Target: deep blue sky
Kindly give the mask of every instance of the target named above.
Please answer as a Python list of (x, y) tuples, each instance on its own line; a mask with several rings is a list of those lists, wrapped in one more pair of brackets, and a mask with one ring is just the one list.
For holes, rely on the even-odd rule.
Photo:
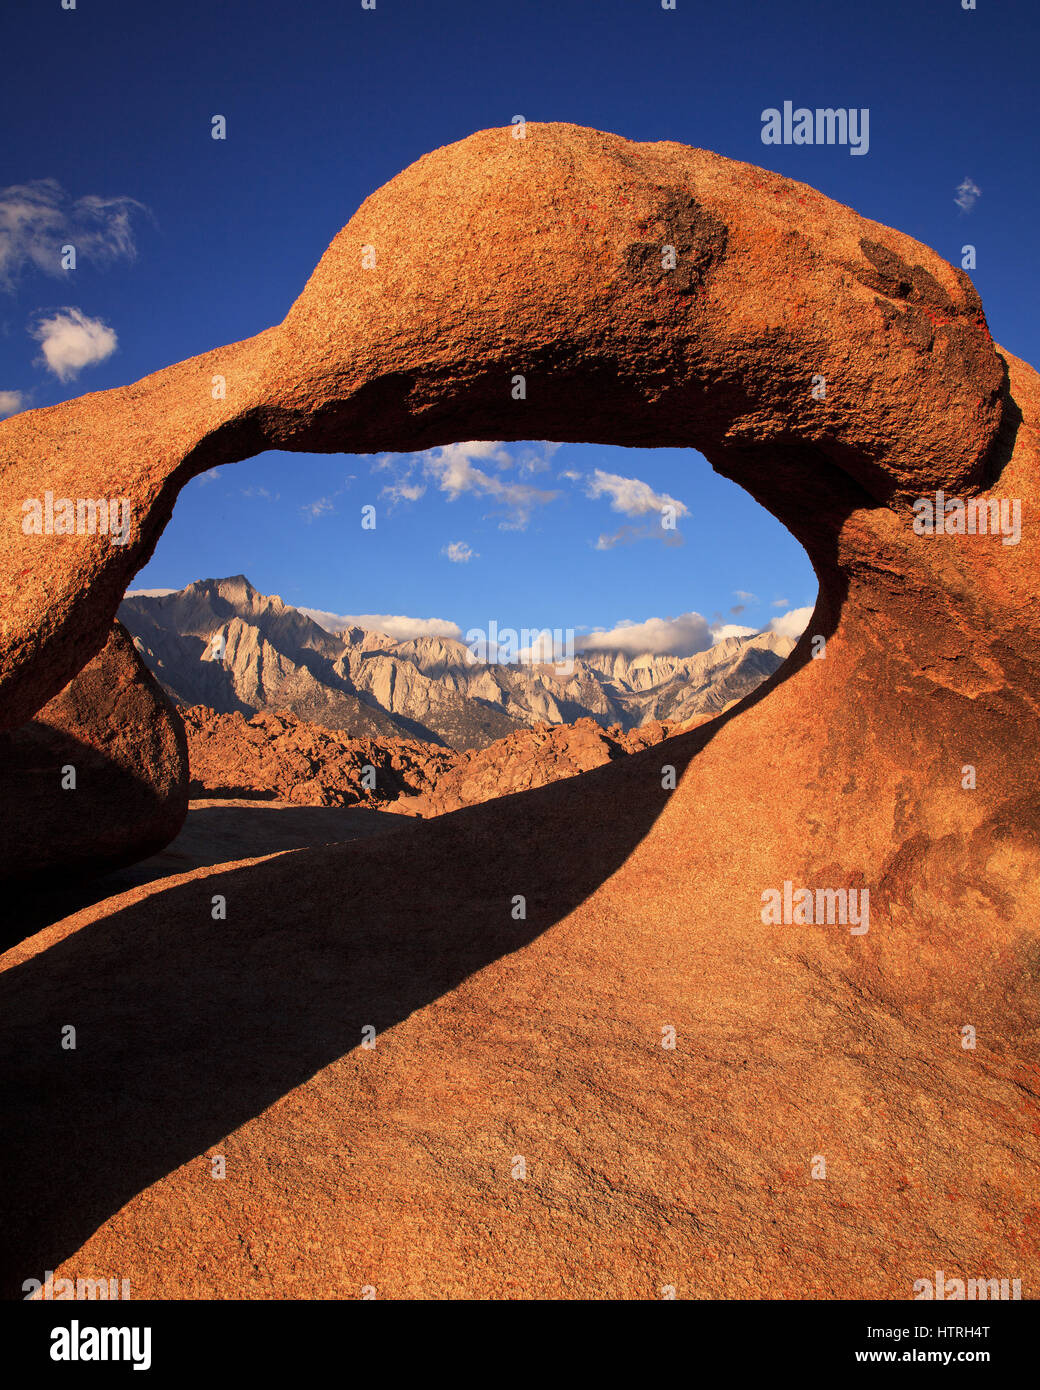
[[(1036, 311), (1039, 148), (1036, 110), (1040, 9), (1035, 0), (984, 0), (967, 13), (959, 0), (904, 0), (846, 7), (831, 0), (717, 5), (681, 0), (673, 13), (654, 0), (388, 0), (365, 12), (359, 0), (219, 1), (77, 0), (77, 10), (22, 0), (4, 13), (4, 83), (0, 91), (0, 215), (19, 201), (1, 191), (50, 178), (57, 220), (86, 216), (79, 198), (125, 199), (135, 256), (83, 254), (71, 275), (8, 260), (0, 292), (0, 400), (26, 409), (132, 381), (169, 363), (251, 335), (281, 319), (331, 239), (368, 194), (426, 151), (522, 114), (533, 121), (568, 120), (643, 140), (672, 139), (779, 170), (925, 242), (958, 265), (962, 243), (978, 246), (977, 284), (996, 340), (1025, 359), (1040, 361)], [(176, 587), (196, 578), (239, 572), (288, 601), (348, 614), (397, 613), (486, 625), (606, 626), (696, 610), (713, 619), (765, 626), (783, 599), (796, 607), (812, 602), (816, 585), (803, 551), (772, 518), (690, 451), (627, 451), (565, 445), (524, 481), (561, 497), (534, 509), (525, 530), (504, 530), (485, 498), (468, 492), (453, 501), (428, 478), (426, 494), (381, 516), (376, 533), (360, 532), (357, 509), (389, 481), (367, 458), (266, 455), (191, 484), (139, 586)], [(584, 494), (593, 469), (640, 480), (687, 505), (680, 547), (649, 538), (596, 550), (597, 537), (639, 522)], [(760, 112), (787, 99), (806, 106), (870, 107), (870, 153), (857, 158), (841, 147), (763, 145)], [(31, 329), (66, 307), (113, 330), (119, 347), (63, 382), (43, 365)], [(454, 564), (441, 551), (451, 542), (467, 542), (477, 558)], [(967, 212), (954, 199), (966, 178), (981, 191)], [(210, 139), (212, 114), (227, 116), (228, 140)], [(519, 467), (490, 469), (519, 482)]]

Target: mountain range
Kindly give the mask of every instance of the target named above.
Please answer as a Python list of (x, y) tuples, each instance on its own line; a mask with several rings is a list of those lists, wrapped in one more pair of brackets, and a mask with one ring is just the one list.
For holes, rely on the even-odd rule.
[(516, 730), (542, 724), (568, 724), (587, 716), (603, 727), (637, 728), (650, 720), (683, 721), (719, 711), (744, 696), (775, 671), (795, 646), (791, 638), (769, 633), (723, 639), (705, 651), (687, 657), (595, 651), (577, 655), (568, 673), (552, 665), (506, 664), (477, 660), (463, 641), (431, 635), (402, 640), (352, 625), (331, 631), (276, 596), (262, 595), (243, 575), (197, 581), (176, 592), (128, 592), (118, 613), (141, 655), (171, 698), (180, 706), (204, 705), (219, 713), (253, 714), (270, 709), (287, 710), (299, 718), (358, 737), (410, 738), (458, 749), (483, 748)]

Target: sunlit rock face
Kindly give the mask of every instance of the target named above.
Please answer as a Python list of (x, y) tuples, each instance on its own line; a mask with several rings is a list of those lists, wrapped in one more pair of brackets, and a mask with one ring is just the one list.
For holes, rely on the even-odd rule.
[[(1037, 1281), (1037, 922), (1040, 918), (1036, 619), (1037, 374), (992, 343), (972, 284), (931, 250), (788, 179), (671, 143), (642, 145), (570, 125), (528, 125), (524, 141), (497, 129), (429, 154), (368, 199), (329, 249), (282, 325), (125, 387), (2, 423), (3, 718), (23, 723), (91, 658), (190, 476), (268, 448), (408, 451), (475, 437), (694, 446), (769, 508), (806, 546), (821, 584), (816, 613), (787, 663), (737, 708), (695, 731), (573, 778), (366, 839), (213, 871), (97, 905), (0, 959), (0, 1016), (12, 1094), (44, 1090), (48, 1109), (3, 1114), (2, 1226), (22, 1256), (4, 1266), (11, 1286), (37, 1268), (131, 1276), (136, 1296), (431, 1297), (874, 1297), (907, 1299), (931, 1273)], [(22, 500), (43, 490), (131, 499), (136, 525), (128, 541), (22, 534)], [(35, 1028), (45, 1007), (119, 1039), (69, 1068), (39, 1060)], [(1020, 536), (960, 529), (945, 503), (979, 497), (1020, 501)], [(233, 1153), (235, 1181), (210, 1182), (203, 1158), (217, 1144)], [(214, 931), (212, 895), (227, 898), (227, 916)]]

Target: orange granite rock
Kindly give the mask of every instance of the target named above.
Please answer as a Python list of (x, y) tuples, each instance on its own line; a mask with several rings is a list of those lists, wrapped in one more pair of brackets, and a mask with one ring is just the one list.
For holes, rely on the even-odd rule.
[[(492, 130), (427, 156), (369, 198), (332, 245), (283, 325), (134, 385), (3, 423), (4, 717), (22, 722), (98, 649), (126, 583), (150, 552), (183, 482), (204, 468), (266, 449), (410, 450), (473, 437), (695, 446), (779, 517), (806, 547), (821, 583), (817, 609), (792, 658), (745, 702), (687, 735), (566, 780), (350, 843), (198, 870), (87, 908), (0, 957), (0, 1060), (7, 1078), (0, 1171), (3, 1288), (15, 1296), (25, 1278), (121, 1275), (140, 1297), (598, 1298), (911, 1298), (921, 1277), (1020, 1277), (1026, 1298), (1040, 1285), (1037, 1024), (1040, 817), (1037, 794), (1037, 374), (992, 343), (971, 282), (932, 251), (785, 178), (674, 144), (641, 145), (569, 125), (528, 126), (525, 142)], [(25, 489), (78, 495), (85, 475), (94, 491), (131, 496), (140, 528), (128, 545), (20, 535)], [(915, 533), (913, 502), (938, 491), (1019, 502), (1021, 537)], [(867, 932), (840, 921), (774, 920), (768, 905), (808, 889), (856, 896)], [(84, 1040), (71, 1067), (56, 1032), (67, 1019)], [(675, 244), (683, 273), (669, 282), (656, 255)], [(210, 399), (212, 374), (227, 376), (227, 400)]]

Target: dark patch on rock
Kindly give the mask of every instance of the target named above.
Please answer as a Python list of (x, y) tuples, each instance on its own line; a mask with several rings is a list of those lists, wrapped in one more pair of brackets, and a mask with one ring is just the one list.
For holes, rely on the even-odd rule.
[(960, 268), (954, 268), (964, 298), (966, 312), (977, 319), (984, 318), (984, 309), (981, 299), (975, 286), (967, 272)]
[(890, 298), (906, 300), (910, 303), (949, 315), (956, 314), (957, 308), (950, 296), (932, 274), (919, 264), (911, 266), (888, 247), (861, 237), (859, 244), (863, 253), (871, 263), (872, 269), (856, 268), (853, 273), (859, 282)]
[(956, 307), (950, 297), (935, 278), (920, 265), (914, 265), (911, 274), (912, 286), (910, 300), (951, 315), (956, 312)]
[(923, 352), (931, 350), (934, 338), (934, 329), (931, 321), (923, 311), (910, 305), (901, 311), (883, 299), (877, 298), (874, 303), (880, 308), (887, 328), (898, 327), (905, 337)]
[(889, 298), (905, 299), (909, 296), (912, 285), (912, 269), (904, 260), (885, 246), (863, 237), (858, 243), (864, 255), (871, 263), (873, 270), (858, 268), (853, 272), (858, 281)]
[[(625, 248), (625, 269), (630, 277), (655, 287), (663, 283), (680, 295), (693, 293), (703, 284), (710, 270), (725, 257), (728, 239), (728, 228), (689, 193), (675, 192), (666, 199), (653, 216), (662, 232), (659, 240), (631, 243)], [(669, 270), (662, 264), (666, 245), (674, 248), (676, 265)]]
[(973, 380), (977, 383), (980, 394), (985, 398), (995, 398), (999, 393), (1003, 384), (1003, 374), (1000, 363), (994, 360), (994, 355), (979, 343), (978, 335), (970, 325), (958, 322), (951, 322), (939, 326), (936, 331), (936, 342), (943, 344), (946, 361), (946, 373)]

